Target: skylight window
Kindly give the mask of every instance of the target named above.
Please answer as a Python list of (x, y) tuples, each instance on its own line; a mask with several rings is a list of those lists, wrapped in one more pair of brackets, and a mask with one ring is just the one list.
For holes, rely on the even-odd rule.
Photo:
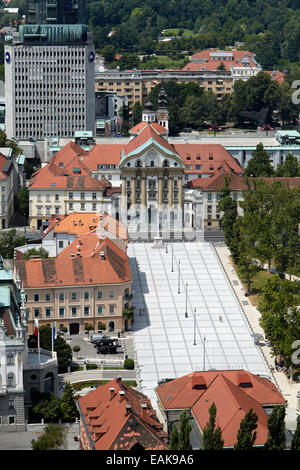
[(56, 183), (50, 183), (51, 188), (52, 187), (56, 187)]

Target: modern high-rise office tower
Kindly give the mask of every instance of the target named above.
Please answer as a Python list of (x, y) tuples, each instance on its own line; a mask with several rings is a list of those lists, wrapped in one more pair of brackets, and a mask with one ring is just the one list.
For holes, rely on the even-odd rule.
[(19, 140), (27, 140), (31, 138), (42, 140), (47, 137), (74, 137), (75, 131), (92, 131), (94, 135), (95, 116), (94, 65), (95, 52), (92, 36), (85, 22), (85, 0), (29, 0), (27, 7), (26, 24), (20, 26), (18, 35), (13, 39), (13, 44), (5, 47), (5, 81), (6, 115), (5, 124), (8, 137), (13, 137)]

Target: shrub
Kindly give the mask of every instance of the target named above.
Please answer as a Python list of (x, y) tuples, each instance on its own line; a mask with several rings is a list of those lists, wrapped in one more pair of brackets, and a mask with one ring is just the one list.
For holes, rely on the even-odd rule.
[(86, 364), (86, 369), (89, 370), (97, 369), (98, 368), (97, 364), (91, 363), (92, 364), (88, 364), (90, 363)]
[(124, 360), (124, 368), (126, 369), (130, 369), (130, 370), (134, 369), (134, 361), (135, 360), (131, 359), (128, 358)]
[(73, 347), (73, 351), (76, 352), (80, 351), (81, 347), (80, 349), (80, 346), (76, 345)]

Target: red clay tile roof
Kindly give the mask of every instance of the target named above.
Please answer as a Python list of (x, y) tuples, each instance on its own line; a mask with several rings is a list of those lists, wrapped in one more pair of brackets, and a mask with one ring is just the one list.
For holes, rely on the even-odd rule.
[[(89, 440), (94, 446), (95, 450), (130, 450), (137, 442), (146, 450), (167, 450), (166, 441), (166, 435), (162, 430), (162, 426), (159, 422), (148, 398), (143, 394), (126, 385), (119, 379), (114, 379), (109, 382), (101, 386), (78, 400), (81, 421), (84, 421), (89, 435)], [(147, 409), (143, 411), (142, 404), (147, 405)], [(131, 407), (129, 413), (126, 412), (128, 406)], [(123, 393), (122, 397), (119, 392)]]
[(140, 133), (135, 137), (124, 147), (124, 151), (125, 155), (130, 153), (145, 143), (152, 137), (156, 142), (170, 151), (174, 153), (177, 153), (173, 144), (168, 143), (166, 139), (160, 135), (156, 129), (150, 124), (146, 122), (146, 126), (144, 126)]
[(7, 159), (7, 158), (0, 153), (0, 179), (4, 179), (7, 178), (7, 174), (3, 169), (8, 160)]
[(114, 165), (118, 165), (120, 161), (120, 156), (122, 149), (126, 146), (123, 144), (96, 144), (90, 151), (88, 155), (84, 157), (84, 162), (90, 170), (95, 171), (97, 170), (97, 166), (102, 164), (105, 165), (109, 164)]
[(277, 71), (263, 71), (266, 73), (270, 75), (272, 79), (273, 80), (279, 83), (279, 84), (285, 81), (285, 74), (283, 72)]
[[(186, 165), (192, 165), (192, 169), (190, 170), (185, 169), (185, 173), (214, 174), (217, 169), (225, 161), (229, 167), (238, 174), (243, 175), (243, 170), (239, 164), (223, 146), (219, 144), (174, 144), (175, 150), (180, 156)], [(201, 165), (202, 169), (197, 171), (196, 165)]]
[[(242, 59), (247, 56), (250, 66), (253, 67), (259, 66), (253, 60), (255, 55), (248, 51), (221, 51), (205, 50), (195, 54), (191, 58), (191, 62), (185, 65), (182, 70), (200, 71), (203, 70), (209, 71), (212, 70), (217, 70), (220, 63), (224, 64), (225, 70), (231, 70), (230, 66), (237, 67), (242, 66)], [(232, 53), (233, 55), (233, 60), (213, 60), (210, 54), (212, 53), (221, 52)], [(202, 58), (203, 62), (193, 62), (196, 61), (201, 60)]]
[(111, 183), (104, 179), (98, 180), (90, 175), (89, 171), (85, 165), (76, 156), (77, 161), (72, 160), (72, 165), (76, 168), (81, 168), (81, 175), (74, 174), (73, 170), (60, 168), (52, 161), (33, 174), (29, 186), (30, 189), (59, 189), (82, 190), (100, 190), (104, 191), (106, 187), (111, 185)]
[(217, 409), (217, 422), (221, 428), (225, 446), (234, 446), (241, 419), (252, 408), (258, 417), (258, 423), (256, 445), (264, 445), (268, 435), (267, 422), (267, 415), (262, 406), (280, 404), (285, 405), (286, 401), (272, 382), (264, 378), (243, 370), (224, 370), (220, 371), (195, 372), (157, 386), (156, 391), (162, 405), (163, 409), (170, 410), (191, 409), (193, 416), (202, 431), (209, 420), (209, 408), (214, 402)]
[(213, 175), (207, 178), (196, 178), (187, 182), (190, 188), (200, 188), (205, 191), (218, 191), (222, 189), (225, 185), (225, 178), (226, 174), (230, 178), (229, 189), (238, 191), (247, 190), (249, 189), (247, 185), (244, 181), (242, 177), (235, 173), (227, 163), (228, 162), (224, 161)]
[(130, 134), (138, 134), (148, 125), (149, 125), (159, 134), (164, 134), (168, 133), (167, 129), (155, 122), (151, 123), (144, 122), (140, 122), (132, 128), (129, 131)]
[[(80, 285), (90, 285), (111, 284), (127, 282), (131, 280), (131, 275), (129, 263), (127, 255), (114, 243), (110, 239), (100, 240), (98, 236), (89, 234), (84, 237), (85, 247), (79, 243), (77, 239), (58, 255), (56, 259), (46, 259), (16, 260), (15, 265), (24, 284), (24, 288), (29, 287), (71, 286)], [(104, 260), (102, 260), (100, 252), (104, 252)], [(72, 253), (75, 257), (70, 257)], [(82, 252), (85, 256), (81, 255)]]
[[(69, 215), (64, 217), (60, 222), (51, 225), (54, 229), (54, 233), (65, 233), (78, 235), (87, 233), (96, 232), (100, 227), (100, 215), (94, 212), (86, 213), (74, 212)], [(126, 225), (110, 216), (107, 212), (104, 212), (102, 218), (104, 230), (109, 232), (113, 235), (126, 241), (128, 240), (128, 233)]]

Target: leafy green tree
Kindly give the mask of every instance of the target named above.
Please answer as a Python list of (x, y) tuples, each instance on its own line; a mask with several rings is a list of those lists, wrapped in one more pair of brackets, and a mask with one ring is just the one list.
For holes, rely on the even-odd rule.
[(67, 429), (62, 427), (61, 425), (48, 424), (44, 429), (44, 433), (35, 440), (34, 438), (31, 442), (32, 446), (32, 450), (50, 450), (67, 449)]
[(285, 161), (282, 165), (278, 165), (276, 171), (276, 176), (283, 177), (296, 177), (300, 176), (300, 164), (296, 156), (293, 156), (290, 152), (286, 157)]
[(222, 432), (220, 427), (216, 426), (216, 418), (217, 410), (214, 402), (209, 409), (209, 414), (210, 416), (209, 421), (206, 425), (203, 430), (203, 450), (222, 450), (224, 446), (224, 442), (222, 438)]
[(33, 412), (38, 415), (42, 418), (49, 422), (54, 422), (61, 418), (61, 399), (57, 397), (52, 393), (45, 393), (41, 395), (39, 400), (33, 407)]
[[(62, 373), (66, 371), (72, 360), (72, 349), (61, 336), (57, 336), (54, 346), (54, 350), (57, 354), (58, 365), (59, 369), (59, 373)], [(40, 347), (47, 350), (51, 350), (52, 348), (51, 341), (52, 343), (52, 335), (50, 326), (43, 326), (39, 328), (40, 340)]]
[(300, 415), (298, 415), (297, 418), (297, 425), (293, 438), (291, 446), (291, 450), (297, 451), (296, 450), (300, 451)]
[(168, 449), (171, 450), (178, 450), (179, 442), (179, 438), (177, 428), (174, 422), (170, 436), (170, 440)]
[(233, 228), (236, 222), (238, 215), (237, 206), (237, 202), (231, 197), (229, 188), (230, 184), (230, 177), (225, 176), (225, 185), (220, 192), (219, 197), (219, 201), (218, 205), (219, 211), (224, 212), (223, 216), (221, 220), (221, 227), (223, 231), (226, 245), (230, 248), (233, 240), (234, 235)]
[(23, 256), (23, 259), (28, 260), (29, 260), (31, 256), (39, 256), (43, 259), (47, 259), (49, 254), (43, 247), (39, 248), (40, 249), (33, 248), (26, 251)]
[(102, 56), (104, 57), (105, 63), (110, 63), (114, 61), (115, 59), (116, 54), (116, 50), (114, 46), (112, 45), (106, 45), (101, 51)]
[(247, 167), (244, 172), (245, 176), (258, 177), (267, 177), (272, 175), (274, 171), (270, 161), (269, 154), (265, 151), (262, 143), (259, 143), (256, 148), (252, 153), (252, 157), (249, 161)]
[(142, 121), (142, 107), (139, 101), (136, 101), (133, 108), (133, 114), (132, 112), (133, 118), (133, 124), (134, 126), (138, 124)]
[(258, 418), (255, 412), (251, 408), (245, 415), (240, 424), (240, 427), (237, 434), (237, 441), (233, 448), (236, 450), (252, 450), (257, 436), (256, 432), (257, 426), (257, 422)]
[(191, 424), (190, 424), (188, 415), (185, 409), (180, 415), (179, 427), (178, 440), (178, 450), (191, 450), (192, 448), (190, 442), (190, 435), (192, 428)]
[(14, 256), (14, 248), (21, 246), (26, 244), (26, 240), (24, 235), (22, 235), (18, 234), (17, 230), (13, 228), (5, 232), (0, 233), (0, 255), (4, 258), (8, 259), (12, 259)]
[(266, 450), (270, 450), (274, 451), (279, 450), (284, 450), (286, 446), (285, 429), (285, 407), (278, 405), (276, 405), (273, 410), (268, 419), (268, 438), (264, 446)]
[(17, 202), (16, 200), (18, 211), (19, 209), (20, 213), (26, 217), (26, 221), (28, 219), (29, 211), (29, 193), (28, 188), (25, 187), (20, 190), (17, 195)]
[(79, 416), (74, 397), (74, 392), (70, 382), (66, 382), (66, 384), (64, 388), (64, 392), (61, 401), (61, 405), (62, 419), (66, 421), (75, 421), (75, 419)]

